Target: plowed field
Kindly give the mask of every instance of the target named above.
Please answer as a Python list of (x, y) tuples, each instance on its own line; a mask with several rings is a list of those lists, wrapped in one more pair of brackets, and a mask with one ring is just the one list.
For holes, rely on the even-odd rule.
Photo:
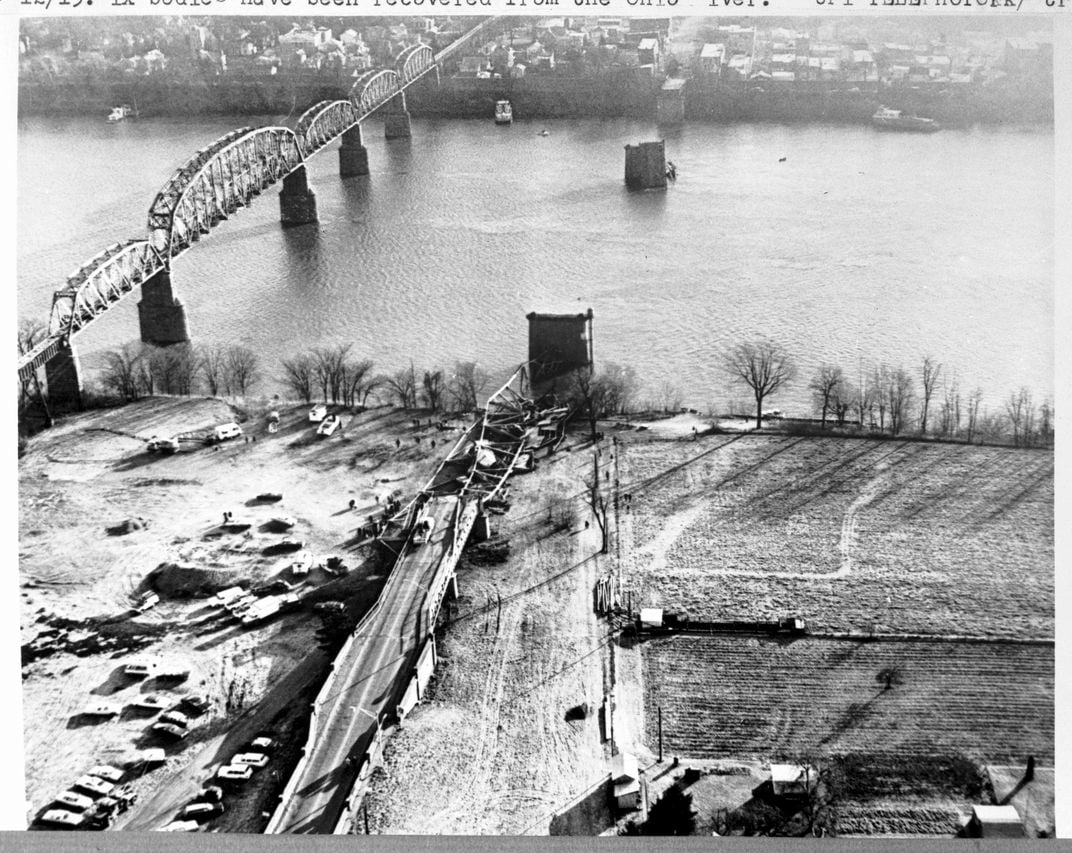
[[(657, 743), (657, 708), (662, 707), (664, 748), (668, 753), (700, 758), (779, 757), (796, 758), (809, 754), (865, 754), (907, 757), (958, 755), (979, 760), (1020, 762), (1032, 754), (1047, 764), (1054, 754), (1053, 647), (1003, 643), (873, 642), (803, 639), (791, 642), (729, 636), (713, 637), (677, 636), (646, 641), (644, 649), (648, 743)], [(901, 683), (886, 690), (876, 677), (886, 667), (898, 667)]]
[(639, 604), (664, 607), (703, 620), (771, 619), (800, 612), (816, 630), (1044, 638), (1053, 637), (1053, 456), (1051, 452), (888, 441), (767, 436), (713, 437), (699, 441), (646, 442), (629, 435), (619, 458), (623, 508), (621, 519), (624, 580)]

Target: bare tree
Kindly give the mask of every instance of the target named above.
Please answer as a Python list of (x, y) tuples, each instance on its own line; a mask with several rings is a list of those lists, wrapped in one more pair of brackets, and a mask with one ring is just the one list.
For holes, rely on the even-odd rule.
[(976, 435), (979, 423), (980, 406), (983, 394), (981, 387), (974, 389), (968, 397), (967, 406), (967, 440), (970, 444)]
[(869, 377), (864, 377), (858, 386), (853, 389), (852, 399), (852, 407), (855, 411), (861, 429), (873, 426), (873, 420), (875, 404), (875, 389)]
[(224, 379), (226, 372), (226, 351), (222, 346), (217, 345), (202, 347), (199, 351), (198, 365), (209, 395), (214, 397), (219, 395), (224, 386)]
[(914, 397), (914, 387), (911, 375), (901, 367), (891, 375), (887, 391), (887, 401), (889, 409), (891, 434), (897, 436), (903, 429), (909, 414)]
[(402, 408), (416, 408), (416, 376), (412, 361), (408, 369), (397, 371), (394, 375), (381, 377), (381, 382), (398, 402)]
[(244, 397), (256, 385), (260, 377), (258, 356), (251, 350), (242, 346), (232, 346), (227, 351), (226, 357), (225, 386), (228, 394)]
[(142, 346), (134, 343), (129, 343), (120, 349), (104, 353), (104, 368), (100, 375), (101, 385), (115, 393), (125, 401), (137, 400), (142, 394), (144, 376), (143, 369), (145, 361)]
[(682, 393), (678, 387), (668, 380), (664, 380), (660, 386), (658, 396), (660, 406), (663, 412), (676, 411), (682, 406)]
[(315, 363), (313, 357), (307, 353), (301, 353), (289, 359), (283, 359), (282, 364), (284, 374), (283, 381), (285, 386), (307, 404), (312, 401), (315, 372)]
[(368, 359), (359, 359), (346, 362), (344, 369), (345, 388), (344, 399), (345, 404), (349, 406), (365, 406), (368, 397), (375, 388), (378, 381), (371, 376), (373, 362)]
[(590, 436), (595, 439), (597, 435), (597, 422), (603, 408), (603, 386), (596, 380), (590, 367), (584, 366), (573, 371), (566, 377), (566, 396), (574, 412), (586, 419), (589, 425)]
[(345, 368), (351, 344), (339, 344), (329, 348), (315, 348), (312, 353), (315, 377), (321, 389), (322, 399), (326, 402), (339, 403), (343, 396)]
[(1052, 447), (1054, 442), (1054, 408), (1051, 401), (1048, 399), (1043, 401), (1039, 409), (1038, 442), (1041, 446), (1048, 447)]
[(764, 340), (738, 344), (724, 356), (724, 365), (733, 380), (745, 385), (751, 389), (755, 402), (757, 430), (762, 426), (763, 403), (766, 398), (774, 394), (792, 380), (795, 373), (794, 366), (785, 351), (778, 345), (770, 341)]
[[(38, 402), (44, 411), (46, 426), (51, 427), (52, 423), (52, 416), (46, 397), (42, 392), (39, 371), (35, 369), (29, 379), (19, 379), (19, 406), (20, 412), (24, 409), (33, 401)], [(22, 318), (19, 323), (17, 334), (18, 354), (22, 356), (27, 354), (35, 348), (47, 335), (48, 331), (47, 326), (43, 321), (32, 318)]]
[[(825, 428), (827, 416), (835, 407), (835, 400), (839, 400), (844, 395), (840, 392), (840, 388), (844, 383), (844, 376), (841, 367), (830, 365), (822, 365), (809, 382), (808, 387), (812, 393), (815, 406), (821, 413), (821, 426)], [(839, 420), (843, 422), (843, 415)]]
[(848, 415), (854, 406), (859, 393), (857, 389), (846, 379), (842, 376), (842, 380), (835, 385), (832, 390), (830, 404), (836, 420), (838, 427), (845, 427)]
[(428, 407), (435, 413), (440, 410), (445, 392), (445, 386), (443, 372), (440, 370), (424, 371), (422, 379), (423, 396)]
[(952, 380), (946, 384), (940, 413), (939, 430), (942, 435), (953, 438), (959, 434), (961, 421), (961, 399), (958, 379), (954, 376)]
[(1021, 387), (1018, 392), (1011, 392), (1005, 403), (1005, 409), (1012, 432), (1014, 446), (1020, 446), (1028, 444), (1028, 438), (1033, 430), (1034, 416), (1034, 407), (1029, 390), (1025, 387)]
[(920, 416), (920, 435), (926, 435), (927, 431), (929, 408), (943, 366), (933, 360), (932, 356), (928, 355), (923, 358), (921, 370), (922, 398)]
[(154, 387), (161, 393), (189, 396), (192, 392), (199, 364), (193, 348), (187, 341), (162, 347), (148, 347), (146, 356), (149, 369), (153, 377)]
[(479, 399), (485, 388), (488, 380), (487, 373), (474, 362), (456, 362), (448, 386), (448, 390), (453, 407), (459, 411), (472, 411), (479, 407)]
[(885, 431), (886, 425), (886, 415), (889, 405), (888, 398), (891, 381), (891, 375), (887, 365), (879, 365), (874, 368), (869, 379), (870, 386), (875, 408), (877, 408), (879, 416), (879, 431)]
[(611, 414), (624, 413), (630, 409), (635, 398), (639, 383), (634, 369), (629, 366), (624, 367), (614, 363), (607, 363), (599, 375), (599, 380), (603, 389), (603, 403), (604, 413)]

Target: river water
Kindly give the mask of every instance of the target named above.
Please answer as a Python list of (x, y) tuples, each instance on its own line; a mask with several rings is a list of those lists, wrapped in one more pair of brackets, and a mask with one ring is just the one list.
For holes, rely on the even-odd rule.
[[(991, 409), (1022, 384), (1040, 398), (1053, 395), (1054, 136), (1049, 128), (946, 130), (933, 135), (883, 134), (866, 127), (756, 124), (691, 124), (671, 130), (638, 120), (519, 122), (505, 129), (483, 120), (413, 120), (413, 140), (385, 142), (379, 121), (365, 126), (372, 176), (341, 181), (334, 146), (315, 157), (309, 168), (321, 215), (319, 225), (282, 230), (274, 189), (225, 223), (173, 264), (173, 278), (197, 342), (243, 343), (262, 355), (270, 391), (280, 359), (315, 345), (346, 341), (383, 371), (477, 360), (496, 376), (526, 358), (527, 311), (594, 311), (595, 360), (633, 365), (642, 381), (642, 398), (655, 399), (666, 382), (680, 389), (683, 403), (705, 410), (748, 395), (727, 386), (719, 354), (735, 342), (763, 335), (780, 342), (795, 358), (800, 378), (770, 405), (801, 414), (809, 410), (807, 379), (821, 362), (839, 363), (851, 375), (875, 361), (916, 370), (924, 353), (936, 357), (966, 390), (982, 386)], [(53, 292), (75, 268), (112, 242), (145, 234), (145, 216), (156, 191), (188, 156), (232, 128), (273, 119), (159, 119), (110, 124), (99, 120), (30, 118), (20, 122), (18, 138), (18, 314), (46, 317)], [(664, 137), (679, 180), (665, 192), (629, 193), (623, 185), (624, 145)], [(92, 369), (102, 351), (137, 338), (136, 297), (130, 297), (75, 338), (84, 363)]]

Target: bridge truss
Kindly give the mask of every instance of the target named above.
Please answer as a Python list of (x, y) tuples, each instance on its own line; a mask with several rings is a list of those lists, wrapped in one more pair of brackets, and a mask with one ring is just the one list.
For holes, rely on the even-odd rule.
[(117, 244), (94, 257), (69, 278), (66, 287), (54, 294), (48, 337), (18, 360), (19, 379), (29, 379), (33, 373), (68, 345), (71, 337), (158, 271), (170, 269), (170, 262), (263, 192), (303, 166), (310, 157), (400, 95), (494, 20), (489, 18), (437, 55), (424, 43), (404, 48), (394, 60), (394, 68), (368, 70), (355, 80), (346, 100), (322, 101), (303, 113), (294, 129), (283, 127), (242, 128), (229, 132), (195, 154), (169, 178), (154, 199), (148, 214), (148, 239)]

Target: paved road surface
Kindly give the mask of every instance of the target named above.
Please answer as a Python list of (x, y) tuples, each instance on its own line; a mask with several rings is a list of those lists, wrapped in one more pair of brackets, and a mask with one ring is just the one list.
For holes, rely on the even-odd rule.
[(335, 660), (336, 678), (317, 723), (317, 736), (289, 803), (285, 803), (276, 832), (332, 834), (354, 784), (360, 761), (375, 734), (377, 720), (393, 714), (402, 686), (407, 683), (419, 652), (418, 640), (428, 634), (428, 627), (420, 623), (424, 598), (451, 541), (450, 525), (457, 499), (441, 497), (428, 507), (437, 520), (430, 541), (416, 548), (410, 546), (407, 554), (395, 567), (382, 593), (382, 606), (350, 648), (348, 656)]

